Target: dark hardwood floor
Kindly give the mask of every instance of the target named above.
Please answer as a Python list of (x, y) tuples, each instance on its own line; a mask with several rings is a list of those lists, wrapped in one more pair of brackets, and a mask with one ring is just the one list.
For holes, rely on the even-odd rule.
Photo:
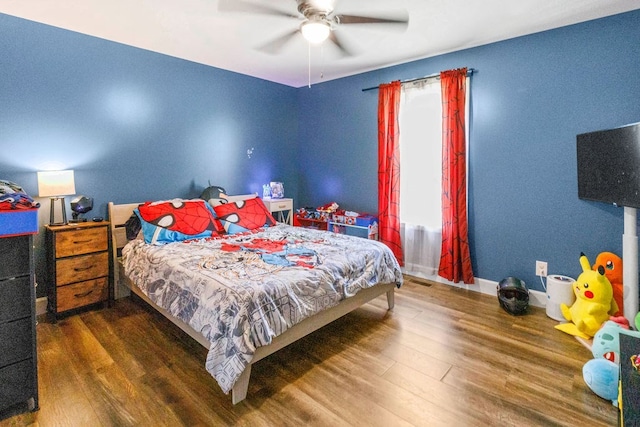
[(556, 425), (579, 426), (617, 425), (617, 409), (591, 392), (582, 380), (582, 367), (592, 354), (572, 337), (553, 329), (556, 322), (546, 316), (543, 309), (532, 308), (529, 315), (514, 317), (501, 310), (495, 297), (410, 278), (396, 294), (396, 308), (388, 313), (384, 296), (254, 365), (247, 399), (234, 406), (203, 367), (207, 351), (138, 300), (120, 299), (112, 308), (90, 311), (60, 320), (55, 325), (42, 318), (37, 326), (39, 374), (40, 410), (3, 420), (0, 425), (77, 426), (202, 426), (235, 425), (258, 426), (346, 425), (367, 426), (545, 426)]

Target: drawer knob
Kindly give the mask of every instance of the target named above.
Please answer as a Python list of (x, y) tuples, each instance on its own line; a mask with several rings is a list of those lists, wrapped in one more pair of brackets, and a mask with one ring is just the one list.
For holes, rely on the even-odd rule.
[(94, 264), (91, 265), (83, 267), (76, 267), (75, 266), (74, 271), (79, 272), (89, 270), (93, 268), (94, 268)]

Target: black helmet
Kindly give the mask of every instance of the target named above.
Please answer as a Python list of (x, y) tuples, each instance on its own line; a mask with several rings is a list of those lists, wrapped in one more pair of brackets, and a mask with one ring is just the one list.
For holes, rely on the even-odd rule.
[(528, 308), (529, 296), (529, 292), (524, 281), (514, 277), (507, 277), (499, 282), (497, 289), (497, 294), (501, 307), (511, 314), (516, 315), (522, 314), (526, 312)]
[(81, 214), (86, 213), (92, 210), (93, 206), (93, 199), (83, 195), (81, 195), (71, 200), (70, 205), (73, 212), (77, 214)]

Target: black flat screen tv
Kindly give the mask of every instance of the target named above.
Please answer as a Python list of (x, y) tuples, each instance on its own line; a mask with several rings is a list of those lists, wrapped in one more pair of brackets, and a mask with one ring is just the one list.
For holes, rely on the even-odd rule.
[(640, 122), (617, 128), (586, 133), (577, 135), (577, 160), (578, 194), (579, 199), (603, 202), (621, 206), (640, 208)]

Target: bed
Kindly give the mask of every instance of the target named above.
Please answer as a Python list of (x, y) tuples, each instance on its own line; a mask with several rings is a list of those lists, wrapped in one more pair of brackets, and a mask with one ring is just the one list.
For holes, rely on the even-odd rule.
[[(212, 236), (159, 243), (145, 240), (148, 236), (141, 231), (136, 237), (127, 236), (127, 227), (135, 210), (140, 218), (141, 203), (117, 204), (110, 202), (108, 206), (112, 243), (115, 296), (119, 298), (132, 292), (209, 350), (205, 366), (226, 394), (231, 392), (233, 405), (246, 399), (252, 364), (385, 293), (389, 310), (394, 307), (394, 290), (402, 285), (402, 275), (396, 259), (388, 248), (379, 242), (325, 231), (306, 229), (278, 223), (271, 217), (264, 226), (239, 231), (223, 219), (237, 219), (236, 213), (220, 216), (213, 210), (213, 217), (224, 225), (224, 231), (213, 232)], [(237, 196), (225, 209), (263, 204), (253, 195)]]

